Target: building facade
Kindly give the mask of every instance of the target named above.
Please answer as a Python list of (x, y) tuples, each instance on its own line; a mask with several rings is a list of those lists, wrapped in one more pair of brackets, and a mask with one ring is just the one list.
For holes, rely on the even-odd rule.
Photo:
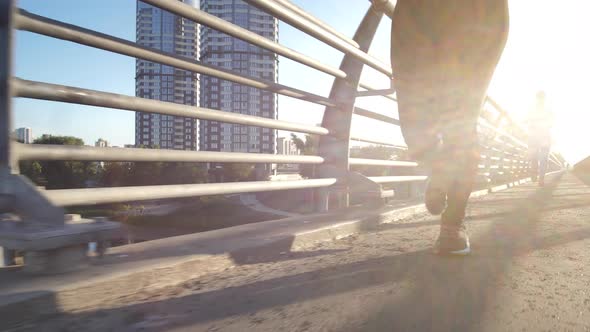
[[(201, 62), (247, 76), (274, 82), (278, 81), (278, 59), (273, 53), (204, 26), (201, 29)], [(276, 119), (278, 118), (276, 94), (206, 76), (201, 77), (201, 106), (212, 109)], [(202, 120), (200, 124), (200, 146), (202, 150), (215, 151), (262, 153), (276, 153), (277, 130), (272, 129)], [(201, 10), (274, 41), (278, 41), (278, 21), (270, 15), (239, 0), (201, 0)], [(258, 165), (269, 172), (271, 165)]]
[(33, 142), (33, 138), (32, 129), (28, 127), (21, 127), (23, 128), (18, 128), (15, 130), (15, 134), (17, 141), (27, 144), (32, 144)]
[(95, 143), (95, 147), (109, 147), (109, 145), (108, 141), (101, 138), (99, 138)]
[(287, 137), (279, 137), (277, 140), (277, 154), (290, 155), (298, 155), (301, 153), (300, 152), (295, 143), (293, 140)]
[[(136, 15), (136, 40), (138, 44), (192, 60), (199, 60), (199, 25), (193, 22), (137, 0)], [(172, 67), (139, 59), (136, 59), (136, 96), (144, 98), (188, 105), (198, 105), (199, 90), (197, 74)], [(151, 146), (165, 149), (198, 150), (198, 121), (195, 119), (140, 112), (136, 112), (135, 141), (136, 146)], [(197, 8), (199, 4), (198, 0), (178, 0)]]

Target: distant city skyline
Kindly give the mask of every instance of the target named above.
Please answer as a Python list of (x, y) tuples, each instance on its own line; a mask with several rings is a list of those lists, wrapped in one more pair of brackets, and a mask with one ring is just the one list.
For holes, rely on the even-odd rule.
[[(16, 48), (15, 75), (22, 78), (87, 88), (135, 96), (135, 59), (22, 31), (17, 31)], [(15, 123), (19, 126), (34, 126), (42, 132), (54, 135), (64, 135), (80, 137), (90, 146), (100, 137), (104, 137), (114, 145), (124, 146), (135, 142), (134, 129), (135, 113), (88, 106), (49, 102), (30, 99), (15, 98)], [(19, 7), (36, 14), (133, 41), (137, 40), (135, 22), (136, 8), (135, 1), (104, 0), (100, 2), (89, 2), (83, 6), (73, 0), (55, 0), (50, 3), (33, 0), (20, 0)], [(278, 61), (281, 74), (278, 78), (278, 83), (320, 94), (328, 94), (333, 78), (279, 56)], [(339, 51), (316, 41), (284, 23), (278, 21), (281, 31), (281, 44), (311, 55), (318, 51), (318, 60), (333, 66), (338, 66), (342, 55)], [(336, 6), (337, 0), (322, 2), (306, 0), (295, 0), (296, 4), (321, 17), (322, 12), (329, 12), (342, 20), (343, 25), (331, 23), (341, 29), (344, 34), (352, 35), (356, 27), (348, 23), (352, 21), (360, 21), (370, 3), (362, 1), (353, 3), (347, 8)], [(321, 121), (323, 106), (278, 95), (275, 101), (281, 111), (280, 120), (304, 123), (317, 123)], [(279, 132), (276, 137), (289, 136), (289, 132)], [(380, 30), (382, 36), (386, 36), (386, 24)], [(44, 55), (43, 59), (33, 55), (41, 51)], [(349, 10), (351, 14), (345, 20), (343, 13)], [(64, 72), (63, 68), (77, 68)]]
[[(555, 128), (556, 146), (572, 164), (590, 154), (590, 146), (578, 143), (590, 141), (590, 131), (586, 130), (590, 114), (584, 110), (586, 103), (585, 83), (590, 75), (590, 49), (581, 48), (578, 40), (584, 40), (586, 31), (590, 31), (590, 21), (586, 17), (590, 9), (590, 1), (564, 0), (558, 7), (550, 0), (509, 0), (511, 25), (507, 46), (490, 86), (489, 93), (518, 120), (522, 120), (532, 104), (537, 90), (546, 90), (556, 115)], [(21, 78), (80, 87), (134, 96), (135, 59), (18, 30), (15, 37), (15, 75)], [(134, 143), (133, 129), (136, 114), (130, 112), (21, 98), (14, 98), (15, 115), (14, 127), (32, 127), (35, 132), (80, 137), (89, 145), (101, 136), (118, 146)], [(58, 0), (48, 1), (20, 0), (17, 6), (32, 13), (133, 41), (135, 40), (135, 2), (115, 0), (90, 1)], [(345, 35), (352, 36), (369, 5), (368, 1), (347, 1), (344, 7), (341, 0), (293, 0), (295, 4), (324, 21)], [(329, 92), (333, 79), (329, 76), (305, 67), (283, 57), (279, 57), (279, 83), (326, 96)], [(338, 67), (343, 54), (284, 23), (279, 22), (281, 44), (310, 56), (325, 64)], [(324, 107), (279, 95), (280, 120), (314, 124), (320, 122)], [(398, 128), (366, 121), (356, 116), (352, 127), (355, 132), (391, 140), (394, 144), (403, 143)], [(385, 63), (389, 62), (390, 19), (384, 18), (369, 52)], [(379, 98), (361, 98), (359, 106), (397, 117), (396, 106)], [(389, 85), (386, 78), (366, 69), (362, 80), (384, 88)], [(546, 17), (558, 18), (557, 24), (547, 24)], [(535, 9), (535, 15), (531, 15), (531, 8)]]
[[(274, 53), (232, 37), (203, 25), (201, 32), (201, 59), (203, 63), (251, 77), (273, 82), (278, 82), (278, 62)], [(208, 76), (201, 76), (201, 105), (206, 108), (274, 119), (278, 118), (276, 94)], [(203, 120), (201, 123), (200, 150), (233, 152), (275, 153), (277, 132), (273, 129)], [(278, 41), (278, 21), (270, 15), (239, 0), (201, 0), (201, 9), (210, 14), (237, 25), (273, 41)]]
[[(197, 23), (137, 0), (136, 23), (136, 42), (141, 45), (195, 61), (199, 60), (199, 27)], [(139, 97), (194, 106), (199, 106), (199, 83), (198, 74), (153, 62), (137, 59), (136, 63), (135, 94)], [(193, 118), (185, 118), (168, 115), (140, 112), (136, 112), (135, 119), (135, 146), (155, 146), (165, 149), (188, 150), (198, 150), (198, 120)], [(186, 4), (198, 8), (200, 2), (192, 0), (180, 0)]]
[(25, 144), (29, 144), (33, 143), (33, 133), (31, 128), (29, 127), (20, 127), (22, 128), (17, 128), (14, 132), (17, 140)]

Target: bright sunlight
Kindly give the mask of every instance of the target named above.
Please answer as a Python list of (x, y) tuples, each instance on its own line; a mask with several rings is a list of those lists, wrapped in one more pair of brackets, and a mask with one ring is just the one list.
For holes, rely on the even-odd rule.
[(581, 0), (563, 0), (559, 2), (544, 0), (510, 0), (511, 27), (507, 45), (489, 90), (490, 95), (494, 97), (512, 113), (515, 119), (524, 120), (527, 113), (534, 104), (534, 97), (537, 90), (547, 91), (547, 99), (555, 117), (553, 133), (554, 147), (561, 152), (570, 163), (574, 163), (590, 155), (590, 132), (587, 128), (590, 120), (586, 95), (587, 82), (590, 75), (590, 49), (587, 45), (587, 33), (590, 29), (590, 22), (587, 18), (587, 14), (590, 10), (590, 2)]

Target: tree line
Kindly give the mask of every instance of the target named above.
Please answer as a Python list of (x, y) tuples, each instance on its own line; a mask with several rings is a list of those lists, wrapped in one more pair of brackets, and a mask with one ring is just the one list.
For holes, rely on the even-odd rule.
[[(50, 189), (57, 189), (95, 187), (135, 186), (148, 185), (207, 183), (212, 181), (205, 163), (169, 162), (106, 162), (84, 161), (21, 161), (19, 165), (21, 174), (26, 176), (37, 185)], [(246, 164), (225, 164), (221, 170), (225, 181), (237, 182), (251, 180), (254, 175), (254, 165)], [(80, 138), (69, 136), (56, 136), (45, 135), (35, 140), (32, 144), (67, 145), (84, 146), (84, 141)], [(159, 148), (156, 146), (140, 146), (140, 148)]]
[[(358, 149), (351, 149), (350, 154), (350, 158), (360, 158), (384, 160), (407, 160), (406, 152), (395, 147), (370, 145), (357, 148)], [(319, 136), (315, 135), (305, 135), (304, 139), (294, 134), (291, 134), (291, 139), (299, 151), (304, 155), (318, 155)], [(367, 176), (382, 176), (391, 175), (392, 167), (382, 166), (368, 166), (358, 165), (350, 168), (355, 171)], [(315, 165), (304, 164), (300, 166), (300, 173), (303, 178), (314, 178)], [(401, 175), (408, 175), (408, 170), (398, 169), (396, 174)]]

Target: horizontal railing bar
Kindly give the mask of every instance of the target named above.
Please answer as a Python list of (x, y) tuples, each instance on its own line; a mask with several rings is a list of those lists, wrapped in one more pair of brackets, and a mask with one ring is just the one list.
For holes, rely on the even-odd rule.
[(492, 130), (498, 134), (498, 135), (506, 137), (510, 139), (517, 144), (522, 147), (528, 147), (528, 145), (515, 137), (505, 132), (504, 131), (494, 127), (493, 125), (488, 123), (485, 119), (480, 118), (480, 122), (479, 120), (478, 123)]
[(378, 166), (382, 166), (403, 167), (414, 167), (418, 166), (418, 163), (414, 162), (405, 161), (383, 160), (372, 159), (356, 158), (349, 158), (349, 164), (352, 165)]
[(414, 182), (423, 181), (427, 179), (427, 176), (378, 176), (374, 177), (368, 177), (370, 180), (376, 183), (395, 183), (410, 182)]
[(353, 135), (349, 138), (352, 140), (367, 143), (375, 144), (380, 145), (389, 146), (400, 149), (401, 150), (407, 150), (407, 147), (405, 146), (398, 145), (391, 143), (388, 141), (370, 138), (361, 137)]
[(108, 51), (163, 64), (233, 82), (303, 100), (326, 106), (338, 106), (328, 98), (279, 84), (271, 81), (243, 76), (190, 59), (139, 45), (133, 42), (80, 27), (29, 13), (20, 9), (15, 18), (15, 26), (19, 29), (44, 35)]
[(216, 110), (187, 105), (142, 98), (73, 87), (52, 84), (25, 80), (14, 78), (11, 83), (15, 96), (87, 105), (133, 111), (162, 114), (199, 119), (241, 124), (320, 135), (326, 135), (330, 132), (323, 127), (294, 123), (273, 119)]
[(508, 111), (504, 109), (501, 105), (488, 95), (485, 100), (485, 101), (491, 105), (501, 114), (503, 118), (507, 119), (510, 124), (515, 126), (518, 130), (522, 132), (526, 132), (526, 131), (522, 125), (515, 121), (514, 120), (510, 115)]
[(335, 36), (331, 33), (321, 28), (312, 22), (290, 10), (285, 10), (286, 8), (276, 1), (268, 0), (245, 0), (243, 1), (261, 9), (292, 26), (321, 41), (339, 50), (356, 58), (365, 64), (392, 78), (392, 72), (391, 67), (387, 65), (375, 58)]
[[(360, 84), (359, 82), (359, 87), (366, 90), (378, 90), (380, 89), (376, 88), (369, 84), (361, 82)], [(397, 98), (392, 96), (393, 95), (384, 95), (380, 96), (397, 102)]]
[(120, 202), (189, 197), (232, 194), (269, 191), (327, 187), (335, 184), (338, 180), (334, 178), (285, 181), (263, 181), (241, 182), (173, 185), (144, 186), (72, 189), (47, 190), (42, 192), (54, 205), (61, 206), (92, 205)]
[(356, 96), (359, 97), (384, 96), (389, 95), (391, 95), (396, 92), (396, 90), (392, 88), (389, 89), (377, 90), (357, 91)]
[(386, 115), (378, 113), (373, 111), (358, 107), (355, 107), (353, 112), (357, 115), (362, 116), (376, 120), (392, 124), (399, 126), (401, 124), (400, 123), (399, 119)]
[(273, 52), (290, 59), (338, 78), (346, 78), (347, 74), (343, 71), (335, 67), (324, 64), (319, 61), (257, 34), (241, 27), (179, 1), (175, 0), (141, 0), (143, 2), (209, 27)]
[(561, 162), (552, 154), (551, 153), (549, 157), (549, 161), (550, 161), (557, 165), (558, 166), (562, 167)]
[(327, 31), (356, 48), (359, 48), (359, 44), (351, 38), (341, 33), (337, 30), (314, 16), (308, 13), (304, 10), (291, 2), (287, 0), (274, 0), (284, 7), (292, 11), (298, 15), (310, 21), (319, 27)]
[(393, 19), (393, 15), (396, 4), (396, 1), (388, 0), (369, 0), (377, 9), (381, 11), (389, 17)]
[(110, 161), (126, 161), (145, 162), (149, 161), (166, 162), (196, 162), (205, 163), (209, 162), (230, 163), (266, 163), (289, 164), (323, 164), (324, 158), (317, 156), (293, 155), (247, 153), (227, 152), (171, 150), (161, 149), (119, 148), (108, 147), (103, 148), (84, 146), (62, 145), (28, 144), (15, 144), (15, 150), (19, 160), (45, 160)]

